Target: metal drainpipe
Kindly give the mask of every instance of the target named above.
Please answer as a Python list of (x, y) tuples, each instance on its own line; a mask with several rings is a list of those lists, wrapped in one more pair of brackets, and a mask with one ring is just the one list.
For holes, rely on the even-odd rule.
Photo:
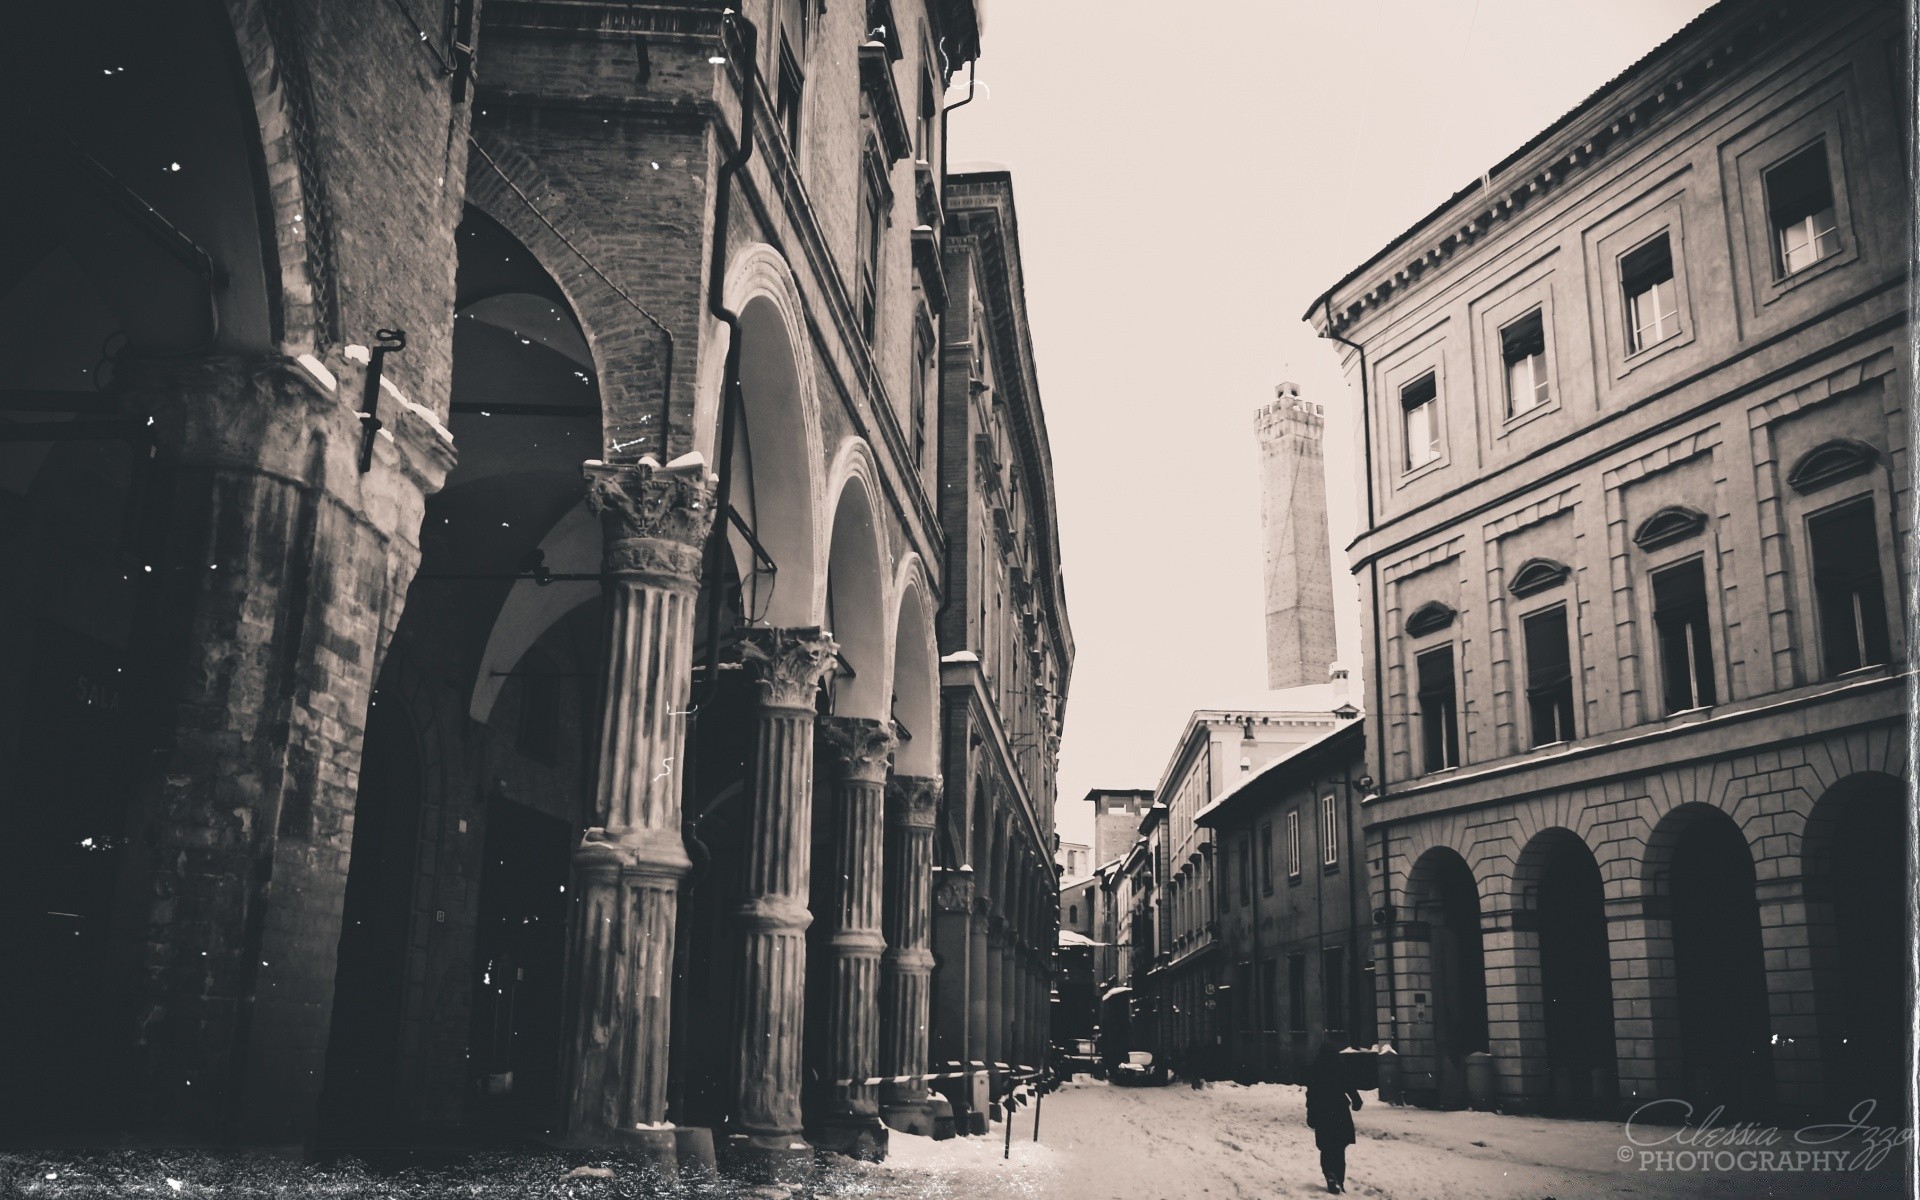
[[(1370, 391), (1364, 347), (1333, 332), (1330, 290), (1320, 298), (1326, 321), (1326, 331), (1322, 336), (1353, 349), (1358, 356), (1362, 398), (1363, 459), (1365, 482), (1365, 513), (1368, 530), (1375, 522), (1375, 501), (1371, 444), (1371, 426)], [(1384, 954), (1387, 970), (1389, 1044), (1397, 1043), (1397, 994), (1393, 938), (1392, 892), (1387, 848), (1388, 840), (1383, 828), (1382, 839), (1381, 876), (1383, 885), (1383, 909), (1389, 914), (1384, 927)], [(1384, 706), (1385, 700), (1379, 617), (1380, 611), (1379, 574), (1377, 562), (1370, 562), (1368, 568), (1369, 589), (1373, 616), (1371, 670), (1375, 686), (1374, 696)], [(1386, 761), (1384, 749), (1384, 725), (1379, 725), (1368, 739), (1375, 746), (1377, 759), (1376, 794), (1384, 796), (1386, 784)]]
[(714, 520), (707, 548), (707, 573), (715, 585), (710, 597), (707, 626), (707, 700), (713, 699), (718, 689), (720, 556), (727, 553), (728, 521), (733, 474), (731, 452), (741, 399), (739, 395), (742, 333), (740, 317), (724, 305), (724, 283), (732, 181), (753, 155), (754, 112), (758, 100), (757, 29), (746, 17), (736, 13), (731, 18), (741, 30), (742, 108), (740, 135), (735, 151), (719, 168), (716, 189), (714, 227), (709, 277), (708, 311), (729, 328), (729, 336), (722, 381), (722, 418), (717, 447), (718, 477), (713, 503)]
[[(935, 429), (936, 471), (945, 458), (946, 344), (946, 317), (943, 311), (936, 339), (936, 416)], [(968, 92), (966, 98), (942, 109), (940, 135), (940, 173), (935, 185), (941, 194), (942, 218), (944, 223), (944, 188), (948, 164), (948, 119), (951, 112), (972, 102), (977, 63), (970, 61)], [(936, 637), (940, 625), (955, 597), (955, 589), (943, 577), (941, 605), (935, 613)], [(940, 231), (942, 254), (944, 254), (944, 229)], [(938, 512), (938, 497), (936, 493), (936, 512)], [(955, 544), (948, 538), (949, 548)]]

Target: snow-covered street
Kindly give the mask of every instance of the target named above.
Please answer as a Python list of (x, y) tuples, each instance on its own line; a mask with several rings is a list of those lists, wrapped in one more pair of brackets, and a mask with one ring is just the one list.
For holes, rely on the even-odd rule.
[[(1015, 1113), (1011, 1160), (1002, 1161), (1002, 1134), (944, 1142), (894, 1135), (889, 1162), (826, 1194), (924, 1200), (1046, 1197), (1050, 1200), (1212, 1200), (1325, 1195), (1311, 1134), (1303, 1122), (1303, 1089), (1288, 1085), (1122, 1088), (1084, 1081), (1066, 1086), (1043, 1101), (1039, 1144), (1032, 1142), (1032, 1108)], [(1348, 1194), (1404, 1200), (1516, 1200), (1523, 1197), (1809, 1197), (1901, 1195), (1900, 1154), (1893, 1154), (1876, 1170), (1861, 1172), (1752, 1170), (1747, 1172), (1648, 1170), (1618, 1161), (1625, 1140), (1619, 1124), (1390, 1107), (1365, 1092), (1366, 1106), (1356, 1119), (1359, 1141), (1349, 1152)], [(1859, 1150), (1851, 1140), (1833, 1149)]]

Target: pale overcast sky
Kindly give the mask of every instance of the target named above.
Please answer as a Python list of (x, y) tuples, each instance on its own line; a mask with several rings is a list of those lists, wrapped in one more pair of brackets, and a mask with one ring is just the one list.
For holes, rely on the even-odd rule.
[(1143, 0), (995, 0), (987, 9), (976, 101), (950, 118), (950, 166), (990, 161), (1012, 170), (1039, 381), (1053, 453), (1068, 607), (1077, 649), (1066, 713), (1058, 824), (1066, 841), (1088, 841), (1087, 789), (1156, 786), (1188, 714), (1200, 707), (1326, 707), (1325, 689), (1294, 697), (1265, 691), (1258, 466), (1252, 414), (1285, 378), (1328, 407), (1327, 460), (1340, 644), (1359, 693), (1358, 597), (1343, 549), (1356, 530), (1354, 413), (1333, 352), (1299, 318), (1330, 284), (1708, 7), (1702, 0), (1367, 0), (1221, 0), (1202, 6)]

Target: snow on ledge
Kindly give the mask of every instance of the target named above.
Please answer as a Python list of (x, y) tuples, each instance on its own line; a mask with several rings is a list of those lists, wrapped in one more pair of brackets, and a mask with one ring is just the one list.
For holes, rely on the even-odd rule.
[(961, 650), (945, 656), (940, 659), (942, 664), (977, 663), (981, 660), (975, 652), (967, 650)]

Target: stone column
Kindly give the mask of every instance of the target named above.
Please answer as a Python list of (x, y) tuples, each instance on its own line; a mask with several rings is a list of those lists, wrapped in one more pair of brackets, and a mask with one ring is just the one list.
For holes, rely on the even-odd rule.
[(934, 959), (932, 952), (932, 871), (934, 830), (941, 786), (939, 778), (895, 777), (888, 782), (884, 930), (888, 947), (881, 964), (882, 1018), (882, 1048), (879, 1073), (891, 1080), (881, 1088), (881, 1113), (889, 1127), (930, 1137), (933, 1131), (926, 1079), (897, 1079), (929, 1070), (928, 1024)]
[(1486, 1098), (1488, 1106), (1497, 1103), (1503, 1112), (1528, 1113), (1543, 1111), (1547, 1092), (1541, 1007), (1528, 999), (1539, 994), (1539, 970), (1536, 935), (1520, 928), (1530, 915), (1499, 907), (1501, 900), (1482, 901), (1481, 928), (1488, 1025), (1488, 1050), (1493, 1063), (1495, 1095)]
[(986, 918), (985, 1027), (984, 1057), (992, 1082), (992, 1092), (996, 1097), (1004, 1086), (1009, 1050), (1008, 1028), (1011, 1018), (1006, 1008), (1004, 987), (1007, 958), (1007, 935), (1004, 919), (997, 913), (989, 913)]
[(1000, 1020), (1006, 1021), (1006, 1041), (1000, 1042), (1000, 1062), (1004, 1062), (1009, 1074), (1020, 1067), (1020, 1049), (1027, 1038), (1027, 1025), (1020, 1011), (1020, 926), (1009, 917), (1000, 931)]
[(419, 559), (418, 536), (426, 501), (454, 464), (454, 450), (425, 409), (382, 411), (386, 424), (362, 473), (357, 369), (339, 359), (327, 380), (281, 358), (121, 359), (112, 391), (130, 425), (142, 430), (138, 525), (126, 574), (133, 621), (123, 676), (128, 806), (102, 989), (98, 1063), (72, 1063), (73, 1072), (94, 1077), (88, 1118), (172, 1142), (296, 1145), (313, 1136), (324, 1072), (367, 705)]
[(694, 458), (670, 471), (648, 459), (634, 465), (587, 463), (588, 503), (601, 518), (608, 617), (604, 691), (592, 808), (571, 866), (573, 906), (568, 948), (568, 1009), (562, 1068), (568, 1139), (577, 1144), (621, 1144), (665, 1163), (674, 1161), (674, 1131), (665, 1123), (672, 970), (678, 891), (691, 866), (681, 835), (681, 763), (685, 749), (685, 713), (690, 699), (693, 617), (704, 541), (713, 518), (704, 462)]
[[(990, 1091), (993, 1068), (992, 1038), (989, 1031), (993, 1005), (988, 998), (996, 994), (990, 987), (991, 964), (995, 958), (990, 941), (991, 919), (987, 900), (984, 895), (975, 895), (968, 925), (968, 1023), (967, 1058), (970, 1070), (987, 1074), (989, 1081), (986, 1090)], [(985, 1110), (970, 1110), (969, 1129), (975, 1132), (986, 1132)], [(985, 879), (976, 872), (975, 886), (985, 884)]]
[[(970, 1010), (975, 992), (971, 937), (974, 882), (972, 867), (935, 868), (933, 894), (934, 911), (932, 932), (935, 964), (931, 981), (933, 1013), (931, 1059), (940, 1072), (971, 1071), (970, 1063), (978, 1057), (970, 1026)], [(958, 1132), (971, 1132), (970, 1099), (972, 1082), (966, 1075), (934, 1082), (934, 1088), (950, 1100)]]
[(757, 692), (748, 798), (750, 830), (743, 869), (744, 895), (736, 916), (742, 931), (734, 1040), (732, 1126), (725, 1141), (726, 1153), (739, 1174), (764, 1178), (803, 1177), (811, 1171), (811, 1150), (800, 1136), (805, 984), (805, 931), (811, 919), (808, 909), (815, 698), (817, 686), (834, 664), (837, 645), (817, 628), (752, 630), (740, 647)]
[(882, 927), (886, 775), (897, 738), (889, 722), (828, 715), (818, 720), (819, 739), (831, 761), (828, 775), (834, 782), (824, 826), (833, 843), (827, 849), (833, 877), (825, 881), (830, 907), (824, 914), (828, 1012), (824, 1020), (827, 1111), (809, 1116), (810, 1133), (817, 1145), (856, 1157), (876, 1160), (885, 1156), (886, 1128), (880, 1123), (877, 1086), (863, 1082), (879, 1073), (881, 954), (886, 948)]
[[(1811, 964), (1811, 940), (1803, 876), (1760, 877), (1755, 888), (1760, 917), (1770, 1015), (1773, 1103), (1789, 1114), (1802, 1115), (1815, 1111), (1827, 1097), (1826, 1063), (1822, 1059), (1817, 996)], [(1761, 875), (1781, 867), (1779, 860), (1762, 860)], [(1891, 1109), (1892, 1101), (1881, 1102)], [(1892, 1046), (1885, 1052), (1898, 1053)]]

